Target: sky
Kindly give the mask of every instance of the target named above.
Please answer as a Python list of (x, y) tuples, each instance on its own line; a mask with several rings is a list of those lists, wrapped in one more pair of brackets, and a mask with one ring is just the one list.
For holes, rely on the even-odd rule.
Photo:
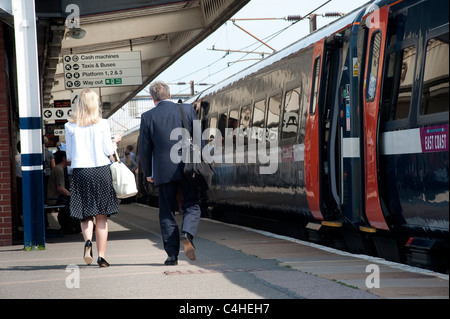
[[(273, 52), (272, 48), (278, 51), (304, 37), (310, 33), (310, 19), (305, 19), (295, 23), (285, 20), (286, 16), (295, 15), (304, 16), (324, 4), (325, 5), (313, 13), (320, 15), (331, 12), (337, 12), (348, 13), (368, 2), (368, 0), (312, 0), (308, 1), (288, 0), (251, 0), (247, 5), (234, 15), (232, 19), (258, 19), (277, 18), (273, 20), (241, 21), (236, 20), (234, 25), (232, 21), (228, 21), (215, 32), (183, 56), (171, 66), (156, 78), (169, 83), (172, 94), (190, 94), (190, 85), (176, 85), (171, 83), (190, 82), (208, 84), (216, 84), (255, 63), (262, 58), (262, 54), (250, 53), (228, 53), (221, 51), (213, 51), (212, 49), (264, 52), (264, 57)], [(332, 22), (335, 18), (317, 16), (317, 28), (320, 28)], [(236, 25), (242, 28), (267, 44), (266, 46), (240, 29)], [(205, 85), (195, 85), (195, 91), (200, 92), (209, 87)]]

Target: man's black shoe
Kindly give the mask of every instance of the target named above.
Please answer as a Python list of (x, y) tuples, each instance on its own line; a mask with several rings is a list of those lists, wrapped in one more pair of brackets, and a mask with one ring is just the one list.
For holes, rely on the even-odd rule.
[(181, 235), (181, 242), (183, 243), (184, 247), (184, 251), (186, 256), (191, 260), (196, 260), (196, 254), (195, 247), (193, 244), (193, 239), (192, 235), (186, 232), (182, 232)]
[(169, 256), (164, 263), (166, 265), (176, 265), (178, 264), (178, 260), (177, 256)]

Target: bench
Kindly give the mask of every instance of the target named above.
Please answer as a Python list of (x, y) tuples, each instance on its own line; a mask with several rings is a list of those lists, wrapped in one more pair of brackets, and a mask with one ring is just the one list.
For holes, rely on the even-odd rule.
[[(62, 208), (66, 208), (67, 207), (67, 203), (63, 204), (58, 204), (52, 205), (44, 204), (44, 211), (49, 210)], [(64, 199), (58, 198), (47, 198), (47, 200), (61, 200), (65, 201)]]

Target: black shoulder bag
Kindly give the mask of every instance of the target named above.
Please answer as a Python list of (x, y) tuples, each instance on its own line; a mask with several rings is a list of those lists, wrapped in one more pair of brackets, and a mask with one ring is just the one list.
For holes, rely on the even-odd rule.
[[(184, 174), (188, 179), (191, 183), (195, 189), (202, 193), (209, 189), (212, 181), (212, 177), (215, 172), (213, 167), (211, 163), (204, 162), (202, 158), (200, 146), (196, 145), (192, 143), (192, 138), (188, 139), (183, 135), (184, 142), (182, 147), (184, 148), (183, 151)], [(183, 126), (186, 130), (189, 128), (181, 102), (177, 104), (183, 121)]]

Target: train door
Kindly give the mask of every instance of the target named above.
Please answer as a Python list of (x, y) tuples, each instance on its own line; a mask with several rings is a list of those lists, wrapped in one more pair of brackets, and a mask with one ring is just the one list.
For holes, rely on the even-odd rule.
[(305, 135), (305, 178), (308, 202), (314, 217), (320, 220), (334, 220), (339, 217), (340, 203), (340, 157), (340, 147), (338, 141), (338, 117), (339, 109), (337, 101), (339, 71), (340, 67), (341, 44), (339, 35), (321, 41), (315, 44), (309, 107)]
[(363, 114), (364, 140), (363, 144), (364, 150), (364, 176), (365, 192), (364, 196), (365, 212), (367, 219), (372, 227), (380, 229), (388, 230), (389, 228), (385, 220), (381, 206), (378, 184), (378, 164), (379, 145), (380, 115), (379, 108), (380, 102), (381, 82), (386, 43), (389, 7), (385, 6), (374, 11), (365, 18), (365, 25), (368, 31), (367, 38), (365, 69), (363, 91), (363, 97), (364, 109)]
[(320, 220), (324, 220), (321, 210), (320, 182), (321, 178), (320, 169), (320, 156), (319, 133), (319, 115), (317, 111), (319, 102), (319, 98), (321, 75), (323, 60), (325, 38), (315, 44), (313, 51), (313, 59), (311, 75), (310, 97), (305, 130), (304, 154), (305, 162), (305, 185), (307, 196), (308, 205), (314, 218)]
[[(329, 37), (326, 42), (325, 61), (323, 76), (324, 94), (319, 112), (320, 116), (319, 129), (321, 133), (319, 136), (321, 145), (322, 159), (322, 168), (321, 191), (323, 195), (322, 206), (322, 210), (328, 219), (339, 219), (340, 215), (342, 166), (341, 143), (341, 133), (339, 129), (339, 97), (340, 77), (342, 58), (342, 35), (338, 33)], [(332, 226), (340, 226), (340, 224), (336, 224)]]

